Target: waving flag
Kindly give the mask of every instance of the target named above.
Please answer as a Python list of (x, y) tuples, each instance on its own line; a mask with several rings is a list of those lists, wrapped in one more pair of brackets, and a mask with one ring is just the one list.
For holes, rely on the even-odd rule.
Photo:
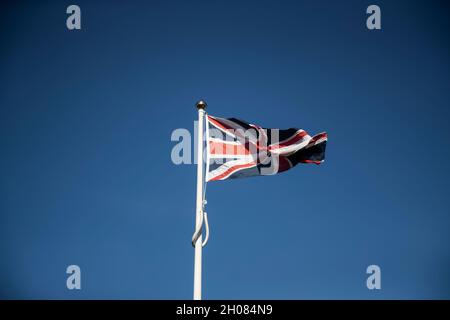
[[(195, 228), (191, 241), (194, 248), (194, 300), (201, 300), (202, 268), (202, 249), (207, 243), (210, 236), (207, 215), (205, 209), (206, 203), (206, 182), (211, 181), (262, 175), (271, 175), (288, 170), (300, 163), (312, 163), (319, 164), (324, 161), (327, 136), (326, 132), (311, 136), (304, 130), (293, 128), (284, 130), (274, 129), (268, 129), (234, 118), (227, 119), (210, 116), (206, 112), (207, 104), (203, 99), (195, 103), (198, 111), (197, 144), (197, 184)], [(204, 156), (204, 147), (206, 139), (206, 160)], [(203, 239), (203, 230), (205, 230), (205, 236)]]
[(327, 136), (326, 132), (311, 136), (304, 130), (293, 128), (284, 130), (263, 128), (235, 118), (225, 119), (206, 115), (207, 164), (206, 181), (212, 181), (254, 176), (263, 175), (273, 175), (287, 170), (295, 166), (299, 163), (312, 163), (319, 164), (324, 161)]

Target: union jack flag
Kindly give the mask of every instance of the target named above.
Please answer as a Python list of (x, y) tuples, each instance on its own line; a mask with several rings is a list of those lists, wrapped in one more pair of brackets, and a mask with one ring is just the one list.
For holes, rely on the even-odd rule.
[(324, 161), (327, 138), (327, 133), (323, 132), (311, 137), (305, 130), (294, 128), (284, 130), (274, 129), (268, 129), (234, 118), (225, 119), (207, 115), (206, 137), (207, 159), (206, 181), (222, 180), (262, 175), (273, 175), (287, 170), (295, 166), (299, 163), (312, 163), (319, 164)]

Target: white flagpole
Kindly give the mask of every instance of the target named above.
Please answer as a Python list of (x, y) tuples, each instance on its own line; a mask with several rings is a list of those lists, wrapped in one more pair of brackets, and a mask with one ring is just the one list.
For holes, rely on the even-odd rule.
[[(198, 119), (197, 162), (197, 178), (196, 213), (196, 230), (200, 229), (203, 222), (203, 190), (204, 186), (203, 175), (203, 138), (204, 124), (205, 110), (207, 106), (206, 102), (200, 100), (196, 105), (198, 112)], [(194, 287), (193, 300), (201, 300), (202, 255), (202, 235), (200, 234), (195, 243), (194, 272)]]

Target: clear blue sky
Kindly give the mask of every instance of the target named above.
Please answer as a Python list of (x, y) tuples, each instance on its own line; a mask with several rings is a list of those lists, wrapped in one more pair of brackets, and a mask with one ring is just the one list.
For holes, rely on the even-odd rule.
[[(196, 168), (192, 165), (175, 166), (171, 161), (171, 132), (178, 127), (192, 130), (197, 115), (193, 104), (201, 97), (207, 100), (210, 114), (222, 117), (239, 117), (268, 128), (302, 127), (312, 134), (328, 131), (327, 161), (321, 166), (303, 165), (280, 175), (210, 183), (207, 194), (212, 239), (204, 251), (204, 296), (211, 299), (410, 298), (450, 298), (450, 207), (448, 199), (450, 171), (450, 125), (450, 85), (449, 4), (443, 1), (11, 1), (0, 4), (0, 298), (88, 298), (191, 299), (193, 280), (193, 250), (189, 242), (194, 228)], [(370, 31), (365, 27), (366, 7), (377, 3), (382, 9), (382, 31)], [(66, 7), (74, 2), (82, 8), (82, 31), (66, 30)], [(70, 292), (66, 287), (66, 266), (77, 263), (82, 270), (82, 290)], [(366, 289), (366, 266), (377, 263), (382, 271), (382, 290), (374, 292)]]

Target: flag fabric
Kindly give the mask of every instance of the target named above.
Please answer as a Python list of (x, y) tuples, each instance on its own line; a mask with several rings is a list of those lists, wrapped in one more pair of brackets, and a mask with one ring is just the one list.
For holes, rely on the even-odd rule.
[(327, 140), (327, 133), (323, 132), (311, 137), (305, 130), (294, 128), (284, 130), (263, 128), (253, 124), (234, 118), (225, 119), (207, 115), (206, 120), (206, 150), (207, 158), (206, 181), (212, 181), (246, 177), (277, 174), (294, 167), (299, 163), (309, 163), (320, 164), (325, 160), (325, 151)]

